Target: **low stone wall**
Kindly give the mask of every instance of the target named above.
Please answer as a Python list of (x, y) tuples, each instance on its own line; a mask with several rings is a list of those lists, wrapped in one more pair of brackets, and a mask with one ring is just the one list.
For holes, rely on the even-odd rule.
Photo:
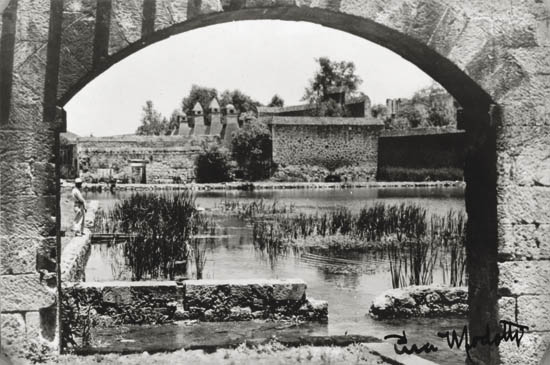
[(62, 298), (62, 306), (64, 330), (64, 346), (82, 346), (89, 342), (90, 327), (114, 327), (125, 324), (137, 324), (144, 325), (168, 323), (180, 320), (223, 321), (245, 321), (254, 319), (283, 320), (326, 321), (328, 317), (328, 304), (324, 301), (317, 301), (306, 297), (306, 283), (298, 279), (285, 280), (193, 280), (180, 283), (173, 281), (117, 282), (93, 282), (63, 283)]
[[(191, 190), (195, 191), (214, 190), (267, 190), (290, 189), (339, 189), (362, 188), (412, 188), (417, 187), (430, 188), (453, 187), (465, 187), (465, 182), (461, 181), (434, 181), (412, 182), (403, 182), (349, 181), (346, 183), (332, 183), (309, 181), (311, 182), (290, 182), (265, 181), (261, 182), (246, 183), (240, 182), (218, 183), (198, 184), (194, 183), (188, 184), (117, 184), (114, 189), (120, 191), (166, 191)], [(85, 184), (82, 188), (86, 191), (108, 191), (111, 187), (107, 184), (99, 183), (97, 184)], [(65, 183), (61, 190), (68, 191), (72, 188), (72, 183)]]
[(91, 236), (89, 228), (93, 226), (95, 215), (99, 205), (97, 201), (89, 201), (85, 219), (85, 224), (84, 235), (70, 238), (64, 238), (70, 241), (62, 248), (61, 259), (61, 278), (62, 282), (75, 282), (84, 280), (85, 267), (89, 258), (91, 246)]
[(304, 165), (290, 165), (288, 166), (280, 165), (272, 177), (272, 180), (279, 182), (324, 182), (327, 177), (332, 176), (339, 176), (341, 181), (356, 182), (367, 182), (375, 179), (377, 168), (376, 163), (366, 163), (358, 166), (347, 166), (331, 171), (325, 167)]
[(421, 317), (440, 317), (463, 316), (467, 315), (468, 309), (468, 287), (420, 286), (412, 286), (404, 288), (387, 290), (375, 298), (370, 308), (369, 314), (373, 317), (379, 319)]
[(304, 320), (317, 320), (322, 321), (328, 319), (328, 306), (326, 302), (306, 299), (306, 283), (299, 279), (289, 280), (253, 280), (211, 281), (198, 280), (185, 282), (185, 307), (189, 314), (189, 318), (210, 321), (224, 321), (258, 319), (279, 319), (296, 318)]

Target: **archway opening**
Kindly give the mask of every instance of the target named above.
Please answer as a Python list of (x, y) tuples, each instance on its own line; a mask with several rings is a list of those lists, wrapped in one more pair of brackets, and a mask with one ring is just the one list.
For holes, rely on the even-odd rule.
[[(361, 24), (350, 22), (346, 27), (348, 32), (361, 35), (369, 33), (369, 39), (373, 39), (393, 50), (399, 49), (401, 55), (406, 54), (408, 59), (413, 61), (423, 69), (428, 70), (430, 75), (436, 75), (439, 81), (444, 80), (444, 85), (456, 98), (461, 100), (466, 107), (467, 122), (482, 116), (479, 111), (483, 111), (489, 102), (487, 96), (466, 76), (454, 66), (449, 64), (439, 56), (435, 57), (439, 62), (428, 61), (432, 55), (426, 48), (422, 50), (422, 55), (403, 39), (400, 37), (393, 39), (394, 34), (374, 31), (368, 27), (372, 27), (380, 31), (380, 26), (373, 24)], [(154, 34), (138, 46), (130, 47), (116, 55), (111, 60), (98, 67), (78, 84), (71, 88), (59, 101), (64, 104), (79, 88), (116, 61), (147, 44), (165, 37), (170, 34), (181, 32), (196, 26), (191, 23), (172, 27), (169, 31)], [(285, 14), (268, 12), (261, 15), (254, 11), (247, 11), (242, 14), (243, 18), (251, 17), (268, 18), (275, 17), (284, 19), (291, 18), (295, 20), (305, 18), (304, 14), (289, 9)], [(324, 25), (331, 25), (338, 30), (344, 28), (339, 19), (337, 26), (334, 21), (321, 12), (314, 14), (315, 20)], [(470, 144), (474, 144), (478, 140), (478, 135), (484, 133), (478, 131), (476, 126), (466, 123), (469, 130), (476, 132), (465, 136), (465, 140), (470, 140)], [(213, 23), (228, 21), (227, 17), (218, 19), (216, 14), (207, 19)], [(145, 157), (131, 160), (132, 164), (144, 164), (149, 163)], [(470, 174), (479, 174), (479, 166), (471, 168)], [(478, 123), (481, 130), (485, 128), (482, 123)], [(485, 256), (493, 253), (484, 251)], [(142, 177), (145, 170), (140, 170)], [(306, 19), (311, 20), (310, 13)], [(391, 42), (387, 42), (389, 38), (393, 38)]]

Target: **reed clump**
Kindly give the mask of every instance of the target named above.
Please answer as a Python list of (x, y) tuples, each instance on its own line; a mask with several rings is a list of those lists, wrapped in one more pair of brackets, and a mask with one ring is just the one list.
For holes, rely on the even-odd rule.
[[(187, 262), (191, 250), (190, 241), (192, 236), (210, 227), (211, 222), (201, 217), (196, 208), (194, 195), (187, 191), (172, 195), (142, 194), (137, 193), (118, 201), (114, 207), (97, 215), (94, 224), (94, 232), (101, 233), (126, 234), (128, 240), (124, 245), (123, 253), (126, 265), (131, 269), (134, 280), (140, 280), (144, 278), (167, 278), (174, 279), (175, 275), (187, 270)], [(199, 263), (204, 262), (204, 254), (194, 251)]]
[(356, 214), (344, 207), (325, 213), (274, 214), (268, 219), (255, 219), (253, 214), (247, 217), (252, 221), (254, 245), (260, 250), (267, 252), (271, 258), (288, 246), (348, 251), (353, 250), (362, 251), (377, 249), (385, 252), (389, 262), (393, 288), (411, 285), (427, 285), (433, 283), (433, 274), (436, 267), (442, 268), (444, 283), (453, 286), (461, 286), (467, 284), (465, 245), (466, 219), (464, 213), (450, 210), (445, 216), (434, 215), (428, 216), (426, 209), (415, 204), (386, 205), (381, 202), (371, 206), (365, 206)]

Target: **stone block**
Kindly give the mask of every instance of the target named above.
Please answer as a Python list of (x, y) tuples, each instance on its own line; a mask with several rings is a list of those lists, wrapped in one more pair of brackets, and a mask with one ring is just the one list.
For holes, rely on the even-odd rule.
[(159, 30), (165, 28), (174, 24), (181, 23), (187, 19), (187, 8), (188, 10), (187, 2), (176, 0), (157, 0), (156, 7), (155, 30)]
[[(514, 322), (516, 322), (516, 297), (503, 297), (498, 300), (499, 316), (500, 320), (504, 320)], [(519, 323), (522, 324), (524, 323)]]
[(0, 129), (0, 160), (6, 163), (23, 163), (32, 161), (35, 162), (49, 162), (54, 163), (56, 154), (55, 147), (55, 132), (46, 130), (4, 130)]
[(550, 211), (548, 208), (550, 205), (550, 188), (534, 186), (532, 187), (510, 186), (497, 188), (497, 197), (498, 201), (497, 212), (499, 219), (501, 223), (519, 223), (550, 224)]
[(32, 236), (36, 235), (49, 236), (55, 234), (56, 225), (55, 221), (57, 205), (57, 200), (56, 196), (42, 196), (38, 197), (28, 196), (2, 196), (2, 206), (0, 206), (0, 233), (3, 235), (11, 235)]
[(22, 275), (4, 275), (0, 276), (0, 293), (2, 300), (2, 312), (36, 311), (43, 308), (49, 307), (55, 304), (56, 300), (55, 290), (46, 287), (45, 282), (41, 281), (39, 274), (26, 274)]
[(512, 365), (541, 365), (541, 360), (543, 355), (550, 345), (550, 332), (528, 332), (524, 334), (519, 346), (514, 342), (504, 342), (500, 344), (499, 351), (501, 364)]
[(9, 356), (18, 357), (23, 356), (27, 346), (27, 341), (25, 325), (25, 321), (23, 315), (19, 313), (8, 314), (3, 312), (0, 316), (0, 320), (1, 326), (0, 331), (2, 338), (2, 352), (5, 352)]
[(41, 236), (34, 237), (24, 236), (0, 236), (0, 248), (1, 256), (0, 275), (24, 274), (37, 272), (37, 270), (44, 269), (51, 271), (55, 271), (55, 255), (51, 257), (52, 249), (55, 254), (56, 242), (56, 237), (51, 237), (45, 238)]
[(142, 18), (143, 0), (132, 1), (130, 2), (123, 0), (112, 0), (111, 17), (111, 21), (117, 23), (119, 29), (122, 33), (125, 40), (130, 44), (138, 41), (141, 37)]
[(47, 42), (48, 38), (50, 6), (50, 1), (46, 0), (18, 0), (17, 7), (16, 41), (23, 40), (27, 40)]
[(530, 331), (550, 331), (550, 295), (525, 295), (517, 297), (517, 322), (520, 324), (529, 326)]
[(525, 294), (539, 295), (550, 294), (550, 261), (545, 260), (543, 261), (514, 261), (502, 262), (498, 264), (499, 272), (499, 281), (498, 288), (502, 295), (527, 295)]
[(3, 177), (2, 187), (0, 185), (0, 194), (3, 196), (17, 196), (28, 195), (32, 196), (53, 195), (57, 194), (56, 177), (56, 167), (54, 163), (43, 162), (13, 163), (1, 161), (0, 164), (0, 171), (2, 171)]
[(507, 260), (545, 260), (550, 258), (550, 224), (501, 224), (499, 227), (499, 256)]

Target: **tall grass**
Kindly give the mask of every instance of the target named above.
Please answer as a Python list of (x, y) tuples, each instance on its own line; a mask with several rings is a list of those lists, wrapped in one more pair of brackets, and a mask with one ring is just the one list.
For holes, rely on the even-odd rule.
[(261, 199), (251, 201), (227, 200), (223, 201), (220, 205), (222, 211), (234, 213), (244, 219), (252, 219), (259, 216), (268, 215), (293, 213), (294, 209), (294, 204), (286, 205), (282, 204), (275, 200), (270, 203), (267, 200)]
[(348, 209), (343, 207), (327, 213), (319, 214), (274, 214), (268, 220), (255, 218), (254, 214), (248, 215), (253, 224), (253, 238), (255, 246), (262, 252), (267, 252), (271, 260), (290, 243), (296, 240), (317, 236), (323, 237), (337, 235), (352, 237), (358, 241), (380, 243), (380, 247), (385, 250), (389, 262), (393, 288), (411, 285), (425, 285), (433, 283), (433, 275), (435, 268), (440, 267), (443, 273), (443, 282), (452, 286), (459, 286), (467, 284), (466, 271), (465, 238), (466, 219), (463, 213), (450, 210), (445, 216), (432, 215), (428, 218), (426, 209), (417, 205), (406, 204), (388, 205), (378, 203), (373, 206), (363, 208), (355, 215)]
[(129, 234), (128, 242), (124, 246), (124, 255), (126, 263), (132, 271), (133, 279), (140, 280), (146, 277), (161, 277), (173, 279), (178, 270), (178, 263), (187, 261), (189, 250), (188, 242), (193, 230), (193, 217), (197, 215), (194, 196), (187, 191), (174, 195), (134, 194), (127, 198), (117, 202), (113, 208), (97, 217), (95, 224), (96, 232)]

